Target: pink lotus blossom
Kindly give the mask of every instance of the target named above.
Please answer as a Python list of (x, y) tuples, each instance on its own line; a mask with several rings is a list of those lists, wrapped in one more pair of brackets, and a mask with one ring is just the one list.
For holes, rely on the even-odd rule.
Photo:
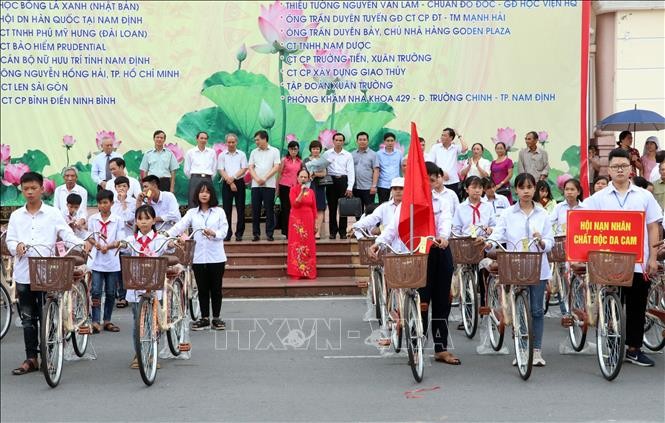
[(100, 130), (102, 131), (97, 132), (96, 137), (96, 142), (98, 149), (101, 149), (101, 143), (102, 139), (109, 137), (113, 142), (113, 146), (114, 150), (118, 148), (122, 142), (121, 140), (117, 140), (114, 132), (112, 131)]
[(181, 163), (184, 159), (184, 152), (182, 148), (177, 144), (171, 143), (167, 144), (166, 143), (164, 147), (173, 153), (178, 163)]
[(55, 189), (55, 181), (51, 180), (52, 179), (45, 178), (43, 182), (43, 185), (44, 195), (48, 197), (52, 195)]
[(267, 7), (260, 6), (260, 15), (258, 19), (259, 28), (267, 43), (262, 45), (252, 46), (254, 50), (260, 53), (270, 54), (283, 51), (292, 52), (299, 50), (299, 43), (307, 40), (308, 36), (287, 36), (287, 30), (294, 34), (298, 34), (302, 32), (309, 32), (309, 29), (316, 28), (319, 23), (314, 23), (304, 24), (301, 20), (306, 20), (301, 9), (284, 8), (279, 0)]
[(315, 57), (319, 58), (314, 60), (315, 65), (306, 64), (302, 65), (307, 69), (310, 70), (315, 80), (328, 84), (332, 84), (342, 79), (341, 71), (350, 67), (351, 63), (350, 59), (347, 53), (339, 49), (332, 49), (328, 50), (316, 50)]
[(505, 128), (498, 128), (497, 131), (496, 137), (492, 137), (492, 141), (496, 144), (496, 143), (501, 142), (505, 144), (507, 151), (514, 145), (516, 139), (516, 135), (515, 130), (509, 127)]
[(11, 156), (11, 150), (10, 145), (6, 144), (0, 144), (0, 164), (5, 165), (9, 163)]
[(325, 129), (319, 133), (318, 140), (322, 143), (324, 150), (332, 149), (334, 145), (333, 144), (333, 138), (337, 131), (333, 129)]
[(556, 181), (558, 188), (562, 191), (563, 191), (565, 184), (568, 180), (573, 179), (573, 177), (569, 174), (565, 173), (557, 177)]
[(286, 135), (286, 141), (289, 142), (294, 141), (298, 141), (296, 135), (292, 133)]
[(23, 163), (17, 163), (15, 164), (7, 164), (5, 167), (4, 174), (1, 183), (6, 186), (10, 186), (12, 185), (16, 186), (20, 185), (20, 179), (25, 173), (30, 171), (29, 166)]
[(536, 134), (538, 134), (538, 141), (542, 144), (546, 143), (548, 140), (548, 132), (544, 131), (540, 131)]
[(225, 143), (217, 143), (213, 145), (213, 150), (215, 151), (216, 155), (217, 156), (218, 156), (229, 149)]
[(72, 135), (64, 135), (62, 141), (64, 146), (70, 148), (76, 143), (76, 141)]

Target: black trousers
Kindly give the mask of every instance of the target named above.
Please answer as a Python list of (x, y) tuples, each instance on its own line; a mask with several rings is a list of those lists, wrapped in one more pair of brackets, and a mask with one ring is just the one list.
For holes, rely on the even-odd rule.
[(289, 194), (290, 194), (290, 187), (282, 185), (279, 185), (279, 189), (278, 193), (280, 201), (280, 214), (279, 219), (281, 231), (283, 235), (288, 237), (288, 233), (290, 212), (291, 206)]
[(39, 327), (43, 301), (43, 292), (31, 291), (29, 284), (25, 284), (17, 283), (16, 285), (20, 315), (22, 321), (25, 349), (26, 355), (26, 359), (36, 359), (39, 355)]
[[(353, 193), (354, 197), (357, 197), (361, 199), (362, 209), (362, 213), (364, 213), (367, 206), (375, 202), (375, 194), (370, 194), (370, 190), (362, 190), (353, 188)], [(358, 218), (361, 216), (357, 216), (357, 220)]]
[(227, 237), (230, 239), (233, 234), (232, 227), (232, 214), (233, 202), (235, 199), (236, 210), (238, 215), (235, 234), (236, 238), (242, 238), (245, 228), (245, 213), (246, 191), (245, 183), (243, 179), (236, 179), (235, 184), (237, 189), (236, 193), (232, 191), (229, 184), (222, 180), (221, 186), (223, 206), (229, 226)]
[(389, 201), (390, 197), (391, 189), (389, 188), (384, 188), (378, 187), (377, 190), (378, 192), (379, 204)]
[(203, 177), (199, 174), (192, 174), (190, 178), (189, 184), (188, 195), (188, 208), (194, 208), (195, 206), (194, 202), (195, 192), (198, 187), (202, 181), (208, 181), (212, 183), (212, 176), (205, 176)]
[(170, 191), (171, 177), (163, 177), (159, 178), (159, 187), (160, 191)]
[[(432, 311), (431, 320), (431, 329), (435, 352), (447, 351), (448, 329), (448, 319), (451, 307), (449, 298), (453, 271), (453, 266), (452, 255), (449, 248), (444, 249), (436, 248), (431, 248), (429, 253), (427, 269), (427, 285), (419, 290), (421, 304), (429, 304)], [(427, 332), (427, 311), (422, 311), (423, 328), (425, 335)]]
[(625, 305), (626, 319), (626, 345), (635, 348), (641, 348), (643, 344), (643, 339), (648, 292), (650, 288), (650, 282), (645, 281), (642, 273), (634, 273), (633, 282), (632, 287), (625, 287), (621, 288), (621, 298)]
[(329, 230), (330, 236), (335, 236), (339, 233), (340, 236), (346, 236), (347, 226), (347, 218), (339, 216), (339, 225), (338, 222), (338, 207), (339, 199), (345, 196), (348, 182), (347, 176), (333, 176), (333, 184), (326, 186), (326, 194), (329, 211)]
[(445, 187), (455, 192), (458, 197), (458, 200), (461, 196), (460, 182), (457, 183), (452, 184), (448, 185), (445, 185)]
[(260, 236), (260, 218), (262, 205), (265, 209), (266, 217), (266, 235), (272, 238), (275, 225), (274, 203), (275, 195), (275, 188), (261, 187), (256, 187), (251, 189), (252, 220), (253, 236)]
[(220, 317), (222, 298), (222, 288), (223, 276), (226, 262), (215, 263), (195, 264), (192, 265), (198, 289), (198, 293), (201, 313), (202, 318), (210, 318), (210, 303), (212, 303), (212, 316), (214, 320)]

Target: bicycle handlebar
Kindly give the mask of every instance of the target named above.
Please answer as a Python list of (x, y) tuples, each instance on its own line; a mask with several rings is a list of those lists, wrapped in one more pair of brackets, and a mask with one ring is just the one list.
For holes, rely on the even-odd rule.
[[(500, 248), (505, 252), (516, 252), (514, 251), (510, 251), (505, 248), (497, 241), (490, 239), (485, 240), (485, 241), (499, 247)], [(539, 238), (533, 238), (526, 247), (529, 248), (535, 243), (539, 251), (542, 250), (539, 245), (538, 242), (542, 240)], [(506, 241), (506, 243), (510, 244), (514, 247), (518, 246), (510, 241)]]
[[(120, 249), (123, 249), (128, 247), (132, 249), (136, 253), (140, 254), (145, 253), (141, 250), (139, 250), (134, 247), (131, 243), (127, 243), (126, 241), (120, 241), (119, 244), (118, 248), (116, 252), (116, 256), (120, 251)], [(177, 241), (179, 239), (176, 237), (167, 237), (160, 247), (153, 251), (156, 253), (159, 252), (171, 242), (173, 241)]]
[[(376, 245), (379, 245), (379, 248), (389, 249), (393, 254), (402, 255), (411, 255), (415, 254), (418, 250), (418, 248), (414, 249), (415, 250), (410, 250), (407, 248), (408, 252), (399, 252), (393, 249), (392, 246), (384, 242), (380, 242)], [(428, 236), (426, 237), (422, 237), (420, 238), (425, 238), (426, 240), (430, 240), (435, 241), (436, 238), (433, 236)]]

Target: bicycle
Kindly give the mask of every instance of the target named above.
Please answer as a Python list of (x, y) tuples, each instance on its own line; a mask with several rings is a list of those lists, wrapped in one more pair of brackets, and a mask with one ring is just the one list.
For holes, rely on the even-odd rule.
[(398, 353), (401, 348), (402, 334), (405, 334), (406, 345), (411, 369), (414, 379), (418, 382), (422, 381), (424, 373), (424, 359), (423, 350), (425, 339), (421, 315), (420, 297), (417, 289), (426, 286), (427, 278), (427, 264), (428, 256), (424, 254), (417, 254), (416, 250), (398, 254), (389, 244), (379, 244), (392, 252), (383, 255), (383, 278), (390, 293), (387, 306), (389, 312), (387, 318), (387, 326), (390, 330), (393, 346)]
[[(162, 332), (166, 332), (169, 349), (174, 356), (191, 349), (191, 344), (183, 342), (186, 330), (183, 288), (179, 276), (182, 270), (177, 267), (179, 261), (176, 256), (167, 255), (160, 257), (132, 256), (120, 256), (122, 275), (128, 289), (144, 291), (138, 304), (138, 311), (135, 318), (134, 343), (142, 381), (148, 386), (152, 386), (156, 378), (158, 359), (158, 342)], [(124, 241), (119, 244), (122, 249), (127, 247), (139, 254), (143, 253)], [(155, 252), (159, 252), (177, 238), (169, 238)], [(160, 302), (156, 291), (161, 291), (166, 299)]]
[(646, 317), (643, 340), (645, 346), (652, 351), (658, 351), (665, 347), (665, 277), (663, 270), (663, 266), (659, 264), (659, 272), (652, 281), (650, 289), (647, 298), (647, 302)]
[(183, 310), (188, 310), (191, 318), (194, 321), (199, 320), (201, 316), (197, 285), (194, 281), (192, 266), (195, 245), (196, 243), (193, 237), (196, 233), (204, 229), (196, 229), (189, 235), (189, 239), (184, 240), (184, 244), (181, 246), (177, 244), (175, 254), (180, 260), (180, 264), (184, 266), (183, 271), (180, 276), (183, 289), (183, 298), (185, 302), (183, 304)]
[(588, 265), (584, 263), (575, 263), (571, 265), (574, 275), (571, 284), (570, 301), (571, 313), (561, 320), (564, 327), (568, 327), (572, 346), (577, 351), (581, 351), (585, 344), (588, 326), (596, 326), (597, 356), (601, 372), (606, 380), (611, 381), (617, 377), (621, 369), (624, 358), (626, 329), (625, 324), (625, 315), (619, 294), (620, 286), (632, 286), (635, 258), (635, 254), (598, 251), (590, 251), (588, 257)]
[(6, 230), (0, 230), (0, 339), (4, 338), (10, 329), (13, 316), (13, 309), (14, 304), (19, 315), (18, 303), (18, 299), (16, 295), (16, 286), (12, 278), (13, 266), (14, 257), (10, 255), (6, 242)]
[(542, 252), (533, 252), (527, 250), (540, 239), (532, 239), (524, 252), (508, 251), (498, 242), (491, 240), (486, 241), (501, 248), (495, 252), (497, 258), (488, 268), (490, 275), (487, 282), (487, 297), (489, 336), (491, 346), (496, 352), (502, 348), (506, 326), (512, 326), (516, 360), (519, 374), (524, 381), (530, 377), (533, 363), (533, 328), (530, 307), (528, 286), (539, 284), (542, 259)]
[[(560, 305), (563, 316), (570, 311), (569, 296), (571, 282), (570, 271), (566, 258), (565, 246), (566, 240), (566, 235), (558, 235), (554, 237), (555, 242), (551, 251), (548, 255), (548, 260), (552, 267), (552, 278), (547, 282), (544, 307), (544, 313), (547, 313), (550, 305)], [(552, 296), (558, 294), (558, 301), (552, 301)], [(561, 232), (563, 226), (558, 226), (558, 232)]]
[(477, 230), (485, 231), (479, 226), (472, 226), (472, 236), (466, 236), (455, 234), (448, 239), (449, 245), (453, 258), (453, 262), (457, 267), (455, 271), (457, 278), (453, 278), (453, 283), (459, 280), (459, 287), (455, 290), (451, 288), (451, 303), (454, 298), (459, 297), (459, 302), (465, 334), (470, 340), (474, 337), (477, 331), (478, 326), (480, 302), (478, 290), (478, 264), (484, 257), (484, 246), (476, 236)]
[(34, 257), (28, 257), (30, 280), (30, 287), (32, 291), (43, 292), (46, 297), (42, 310), (40, 326), (40, 352), (42, 359), (42, 368), (47, 384), (54, 389), (59, 384), (62, 374), (64, 344), (66, 340), (71, 339), (74, 350), (77, 356), (82, 357), (85, 353), (91, 328), (89, 317), (89, 298), (85, 278), (87, 273), (85, 269), (86, 257), (79, 254), (71, 255), (75, 248), (82, 247), (74, 244), (66, 253), (59, 257), (53, 256), (42, 256), (40, 248), (48, 249), (51, 254), (51, 247), (43, 245), (27, 245), (26, 252), (33, 250), (39, 255)]
[(386, 302), (386, 291), (385, 284), (381, 267), (381, 261), (379, 258), (375, 259), (370, 255), (369, 248), (373, 245), (376, 238), (366, 231), (359, 229), (365, 238), (358, 239), (359, 256), (360, 264), (369, 266), (369, 272), (370, 276), (367, 294), (375, 310), (375, 316), (381, 326), (387, 321)]

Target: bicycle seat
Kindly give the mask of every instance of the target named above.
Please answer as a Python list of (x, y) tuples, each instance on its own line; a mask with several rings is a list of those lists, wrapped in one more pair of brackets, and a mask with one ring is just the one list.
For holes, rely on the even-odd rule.
[(74, 266), (76, 267), (83, 266), (86, 264), (86, 260), (83, 256), (79, 255), (71, 255), (69, 256), (74, 258)]
[(571, 268), (572, 272), (576, 274), (576, 275), (583, 276), (585, 275), (587, 270), (586, 263), (582, 263), (574, 262), (572, 263), (571, 264)]
[(496, 250), (492, 250), (486, 253), (486, 257), (492, 259), (492, 260), (496, 260), (497, 258), (497, 252)]
[(497, 262), (495, 261), (493, 261), (488, 267), (488, 271), (492, 274), (498, 274), (499, 267)]
[(178, 265), (180, 262), (179, 258), (177, 256), (171, 255), (165, 255), (161, 256), (167, 258), (167, 262), (169, 267)]
[(86, 267), (83, 265), (77, 265), (74, 269), (73, 274), (73, 278), (76, 280), (80, 279), (84, 277), (86, 272)]

